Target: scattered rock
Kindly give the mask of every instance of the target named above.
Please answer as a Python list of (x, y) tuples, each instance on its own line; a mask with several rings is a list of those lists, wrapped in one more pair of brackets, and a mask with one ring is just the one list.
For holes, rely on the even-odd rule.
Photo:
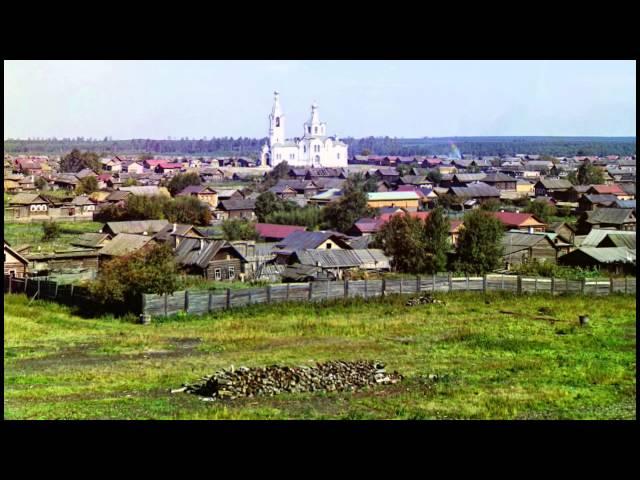
[(397, 372), (387, 373), (382, 362), (371, 361), (331, 361), (323, 363), (317, 363), (315, 367), (291, 367), (274, 365), (261, 368), (240, 367), (236, 369), (222, 370), (210, 376), (203, 377), (199, 383), (182, 385), (183, 387), (171, 391), (172, 393), (185, 392), (199, 395), (211, 401), (213, 399), (232, 399), (240, 397), (270, 396), (285, 392), (334, 391), (351, 391), (373, 385), (394, 384), (402, 380), (403, 376)]
[(407, 306), (414, 306), (424, 304), (444, 304), (444, 302), (433, 297), (431, 294), (427, 293), (418, 297), (414, 297), (409, 299), (405, 304)]

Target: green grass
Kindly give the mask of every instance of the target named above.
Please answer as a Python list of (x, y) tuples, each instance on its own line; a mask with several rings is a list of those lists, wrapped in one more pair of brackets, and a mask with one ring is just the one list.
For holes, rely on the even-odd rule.
[(38, 253), (37, 246), (41, 247), (41, 252), (51, 252), (70, 248), (70, 242), (78, 237), (79, 234), (89, 232), (97, 232), (102, 228), (103, 224), (99, 222), (85, 221), (75, 221), (71, 222), (56, 222), (59, 226), (61, 230), (61, 234), (58, 238), (44, 242), (42, 241), (43, 229), (41, 222), (33, 223), (4, 223), (4, 239), (14, 246), (24, 244), (28, 244), (32, 246), (31, 253)]
[[(4, 370), (4, 419), (511, 419), (636, 419), (635, 297), (618, 295), (599, 297), (564, 296), (552, 298), (544, 295), (515, 297), (507, 294), (458, 293), (440, 296), (447, 304), (405, 307), (401, 297), (311, 305), (299, 304), (257, 305), (204, 317), (180, 316), (143, 326), (108, 318), (82, 319), (61, 305), (37, 301), (29, 305), (25, 296), (5, 295)], [(286, 394), (274, 397), (233, 400), (222, 403), (204, 402), (189, 394), (169, 394), (169, 390), (231, 365), (262, 366), (276, 363), (294, 365), (333, 359), (378, 359), (407, 377), (402, 383), (351, 393)], [(577, 316), (588, 312), (591, 325), (579, 328)], [(428, 380), (428, 374), (438, 374), (440, 381)]]

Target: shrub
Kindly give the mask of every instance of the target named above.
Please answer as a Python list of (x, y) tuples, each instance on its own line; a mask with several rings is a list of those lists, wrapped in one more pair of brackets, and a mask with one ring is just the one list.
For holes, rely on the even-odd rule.
[(42, 241), (50, 241), (54, 239), (59, 237), (61, 232), (60, 226), (54, 221), (49, 220), (42, 223), (43, 231)]
[(243, 240), (258, 240), (259, 235), (255, 228), (255, 223), (242, 219), (230, 219), (223, 222), (222, 227), (224, 239), (228, 241)]
[(454, 264), (455, 269), (466, 273), (477, 274), (483, 274), (495, 270), (500, 264), (503, 250), (501, 242), (503, 234), (503, 228), (501, 222), (490, 213), (479, 210), (475, 210), (464, 216), (464, 227), (458, 237), (457, 258)]

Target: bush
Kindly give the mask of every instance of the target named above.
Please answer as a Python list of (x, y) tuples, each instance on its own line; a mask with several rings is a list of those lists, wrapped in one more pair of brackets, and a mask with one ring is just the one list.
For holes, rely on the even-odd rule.
[(552, 205), (540, 200), (535, 200), (529, 204), (525, 211), (535, 215), (539, 218), (544, 222), (548, 223), (551, 217), (556, 215), (556, 208)]
[(179, 193), (187, 187), (192, 185), (196, 186), (201, 185), (201, 181), (200, 176), (196, 173), (188, 173), (184, 174), (178, 174), (172, 177), (168, 184), (167, 188), (170, 192), (172, 196), (174, 196)]
[(454, 264), (454, 269), (469, 274), (484, 274), (497, 269), (501, 262), (503, 249), (501, 242), (503, 234), (503, 228), (501, 222), (494, 216), (487, 212), (475, 210), (464, 216), (464, 227), (459, 236), (457, 250), (457, 258)]
[(54, 239), (59, 237), (61, 232), (60, 226), (54, 221), (49, 220), (42, 223), (43, 231), (42, 241), (50, 241)]
[(118, 307), (129, 311), (138, 304), (143, 293), (152, 293), (157, 294), (172, 293), (177, 289), (178, 283), (177, 267), (172, 250), (166, 243), (141, 250), (131, 255), (115, 258), (106, 262), (101, 269), (96, 279), (89, 283), (89, 290), (94, 299), (100, 303)]
[(255, 223), (242, 219), (230, 219), (223, 222), (222, 227), (224, 239), (228, 241), (243, 240), (258, 240), (259, 235), (255, 228)]

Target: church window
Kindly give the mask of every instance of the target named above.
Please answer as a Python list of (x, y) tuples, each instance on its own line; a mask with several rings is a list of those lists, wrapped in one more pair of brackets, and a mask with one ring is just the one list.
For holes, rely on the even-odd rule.
[(337, 158), (339, 161), (340, 157), (340, 155), (338, 152), (337, 154)]
[(278, 117), (276, 117), (276, 127), (280, 127), (280, 118)]
[(308, 127), (308, 133), (311, 133), (311, 127)]
[(303, 152), (306, 153), (306, 146), (303, 147)]
[(318, 127), (316, 126), (314, 130), (316, 130), (313, 132), (317, 134), (318, 132)]

